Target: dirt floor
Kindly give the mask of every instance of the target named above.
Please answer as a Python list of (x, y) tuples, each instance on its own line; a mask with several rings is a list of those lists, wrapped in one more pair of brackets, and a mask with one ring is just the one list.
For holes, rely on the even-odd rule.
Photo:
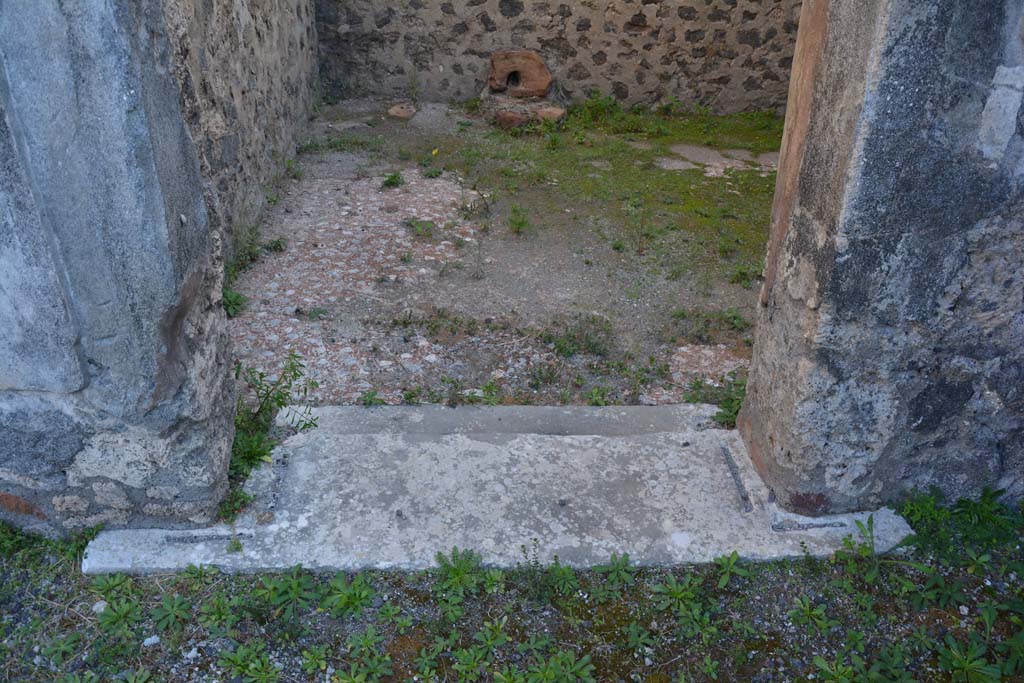
[(267, 193), (273, 208), (228, 287), (232, 330), (240, 362), (274, 374), (291, 351), (300, 354), (317, 386), (308, 399), (319, 404), (443, 402), (530, 403), (671, 403), (686, 400), (696, 379), (718, 384), (729, 372), (743, 371), (749, 357), (753, 309), (767, 235), (781, 121), (769, 115), (720, 116), (628, 113), (598, 98), (571, 112), (564, 123), (509, 133), (494, 129), (471, 103), (461, 108), (425, 104), (409, 122), (386, 117), (387, 102), (344, 102), (322, 110), (298, 159), (286, 163), (281, 182)]

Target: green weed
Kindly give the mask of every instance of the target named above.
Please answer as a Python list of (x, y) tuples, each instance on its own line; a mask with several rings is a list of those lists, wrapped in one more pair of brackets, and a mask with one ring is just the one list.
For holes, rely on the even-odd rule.
[(405, 180), (400, 172), (393, 172), (384, 178), (381, 185), (382, 189), (392, 189), (400, 187), (405, 184)]
[(729, 429), (735, 428), (737, 417), (742, 405), (746, 390), (746, 376), (739, 372), (733, 371), (721, 379), (718, 385), (711, 384), (701, 379), (695, 379), (690, 385), (684, 395), (684, 400), (690, 403), (704, 403), (717, 405), (720, 409), (712, 418), (722, 426)]
[(248, 301), (247, 297), (233, 289), (229, 288), (225, 288), (223, 292), (223, 307), (228, 318), (234, 318), (243, 310)]

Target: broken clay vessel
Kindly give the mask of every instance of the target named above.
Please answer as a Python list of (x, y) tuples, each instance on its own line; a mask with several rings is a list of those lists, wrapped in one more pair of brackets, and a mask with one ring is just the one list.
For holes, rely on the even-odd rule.
[(552, 77), (543, 60), (536, 52), (524, 50), (500, 51), (491, 54), (488, 88), (493, 92), (502, 92), (513, 97), (545, 97), (552, 86)]

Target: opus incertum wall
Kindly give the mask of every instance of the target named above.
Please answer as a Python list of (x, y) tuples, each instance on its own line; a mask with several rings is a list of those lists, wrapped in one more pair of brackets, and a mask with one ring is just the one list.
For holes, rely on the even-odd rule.
[(490, 53), (500, 50), (529, 49), (540, 53), (554, 76), (558, 95), (576, 101), (597, 90), (627, 103), (648, 105), (677, 100), (685, 107), (706, 106), (717, 112), (783, 108), (802, 0), (604, 0), (600, 2), (562, 2), (542, 0), (450, 0), (445, 2), (357, 0), (317, 0), (317, 23), (320, 46), (321, 79), (326, 93), (333, 96), (381, 95), (443, 101), (477, 97), (485, 87)]
[(172, 68), (181, 90), (181, 109), (194, 140), (206, 191), (205, 195), (212, 227), (225, 233), (225, 257), (229, 260), (252, 236), (265, 203), (266, 184), (282, 170), (283, 160), (293, 154), (316, 95), (317, 51), (313, 0), (163, 0), (167, 34), (172, 47)]

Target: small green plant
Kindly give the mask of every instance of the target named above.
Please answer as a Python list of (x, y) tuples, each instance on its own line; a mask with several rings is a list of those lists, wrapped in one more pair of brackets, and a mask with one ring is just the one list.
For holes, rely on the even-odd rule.
[(529, 386), (535, 390), (540, 390), (542, 386), (556, 384), (559, 378), (558, 369), (555, 365), (549, 364), (535, 366), (530, 369), (529, 378)]
[(435, 167), (424, 169), (423, 173), (423, 177), (430, 179), (435, 179), (439, 177), (443, 174), (443, 169)]
[(752, 326), (737, 309), (730, 308), (723, 311), (705, 311), (694, 309), (681, 309), (673, 312), (673, 325), (667, 336), (672, 339), (681, 338), (700, 344), (706, 344), (719, 341), (725, 335), (747, 332)]
[(690, 613), (693, 605), (698, 604), (698, 599), (700, 587), (696, 579), (691, 575), (684, 576), (682, 581), (678, 581), (671, 573), (665, 582), (654, 586), (652, 590), (656, 609), (664, 611), (671, 611), (678, 615)]
[(184, 576), (189, 587), (193, 590), (198, 590), (212, 583), (220, 574), (219, 570), (214, 566), (189, 564), (184, 571)]
[(635, 253), (639, 256), (643, 255), (648, 237), (648, 225), (650, 218), (649, 202), (642, 193), (636, 193), (627, 198), (623, 205), (623, 212), (626, 218), (626, 224), (629, 235), (634, 243)]
[(482, 647), (460, 648), (452, 652), (453, 663), (452, 668), (457, 674), (459, 683), (473, 683), (481, 678), (486, 668), (488, 662), (486, 650)]
[(222, 653), (217, 664), (228, 671), (232, 676), (240, 678), (246, 683), (277, 683), (280, 673), (265, 651), (265, 644), (259, 641), (253, 641), (248, 643), (240, 644), (235, 650)]
[(547, 655), (551, 650), (555, 642), (550, 635), (531, 633), (525, 641), (517, 644), (516, 647), (517, 652), (528, 656), (534, 659), (538, 659)]
[(972, 548), (965, 548), (967, 572), (970, 574), (984, 575), (988, 570), (992, 561), (992, 555), (988, 553), (979, 552)]
[(474, 635), (474, 640), (478, 641), (485, 649), (489, 653), (493, 653), (496, 649), (509, 642), (509, 638), (505, 630), (509, 616), (505, 615), (493, 621), (484, 621), (481, 630)]
[(401, 635), (409, 631), (412, 627), (414, 622), (411, 616), (401, 615), (394, 618), (393, 622), (396, 632)]
[(626, 552), (621, 555), (613, 552), (608, 564), (597, 567), (596, 571), (605, 575), (607, 583), (612, 589), (617, 590), (632, 584), (634, 580), (635, 569), (630, 564), (630, 557)]
[(164, 595), (158, 605), (152, 610), (151, 615), (158, 629), (162, 631), (179, 630), (189, 619), (191, 615), (191, 606), (185, 598), (179, 595)]
[(523, 588), (530, 599), (536, 602), (547, 602), (551, 596), (551, 584), (547, 579), (546, 571), (540, 559), (540, 551), (539, 542), (535, 537), (528, 548), (525, 544), (520, 545), (520, 552), (523, 559), (517, 563), (516, 582)]
[(608, 389), (605, 387), (594, 387), (587, 395), (587, 404), (590, 406), (601, 407), (609, 405)]
[(1002, 672), (1000, 667), (989, 663), (985, 656), (987, 652), (987, 648), (984, 643), (975, 640), (965, 645), (958, 643), (951, 635), (947, 635), (944, 644), (939, 646), (939, 667), (950, 674), (953, 681), (957, 683), (995, 683), (1001, 679)]
[(301, 665), (303, 672), (310, 676), (318, 675), (326, 671), (328, 664), (328, 645), (320, 645), (303, 650), (301, 656)]
[(255, 597), (270, 609), (274, 618), (282, 618), (291, 623), (297, 622), (299, 616), (319, 600), (319, 596), (312, 578), (301, 566), (296, 566), (283, 575), (262, 579), (261, 584), (254, 592)]
[(359, 404), (367, 408), (378, 407), (386, 404), (385, 400), (379, 396), (377, 390), (372, 389), (365, 392), (357, 399)]
[(595, 669), (588, 654), (579, 659), (574, 653), (567, 650), (561, 650), (545, 660), (539, 661), (528, 670), (527, 681), (532, 682), (540, 682), (553, 681), (561, 683), (597, 683), (594, 675)]
[(383, 653), (380, 646), (384, 641), (384, 637), (378, 633), (373, 625), (368, 625), (364, 631), (355, 633), (345, 642), (353, 663), (349, 673), (350, 678), (341, 680), (368, 681), (375, 681), (392, 674), (391, 656)]
[(722, 426), (729, 429), (735, 428), (737, 418), (745, 396), (746, 388), (746, 377), (735, 370), (721, 379), (720, 385), (713, 385), (701, 379), (693, 380), (684, 396), (685, 401), (692, 403), (707, 403), (717, 405), (720, 409), (712, 418)]
[(87, 671), (81, 674), (75, 673), (66, 673), (61, 675), (56, 681), (56, 683), (101, 683), (100, 677), (92, 671)]
[(350, 582), (344, 574), (339, 572), (329, 583), (321, 603), (322, 607), (336, 617), (345, 616), (357, 616), (372, 603), (375, 593), (362, 574), (356, 574)]
[(294, 399), (304, 400), (310, 391), (318, 386), (317, 382), (305, 377), (305, 366), (299, 356), (292, 351), (288, 356), (276, 379), (271, 379), (264, 371), (236, 364), (235, 378), (244, 380), (249, 396), (239, 396), (235, 418), (235, 434), (229, 466), (229, 491), (220, 508), (221, 514), (226, 521), (233, 521), (252, 499), (240, 488), (251, 471), (258, 465), (271, 459), (271, 452), (277, 442), (268, 436), (273, 420), (278, 411), (286, 410), (289, 422), (301, 431), (315, 427), (317, 420), (310, 408), (295, 409), (291, 407)]
[(826, 683), (852, 683), (856, 680), (854, 667), (849, 666), (844, 663), (842, 655), (838, 654), (832, 663), (820, 656), (815, 656), (813, 661), (820, 673), (821, 680), (826, 681)]
[(138, 602), (132, 599), (119, 599), (110, 603), (99, 615), (99, 626), (102, 631), (109, 634), (122, 637), (128, 637), (136, 625), (142, 618), (141, 608)]
[(519, 205), (512, 205), (510, 210), (509, 227), (513, 234), (520, 235), (527, 231), (530, 227), (530, 222), (525, 210)]
[(256, 403), (250, 408), (239, 398), (239, 408), (236, 414), (236, 427), (245, 433), (258, 432), (267, 433), (274, 417), (280, 410), (288, 410), (288, 418), (290, 423), (301, 431), (315, 427), (317, 422), (310, 409), (306, 408), (299, 410), (291, 409), (294, 399), (303, 400), (318, 386), (317, 381), (305, 377), (305, 366), (300, 356), (292, 351), (287, 358), (276, 379), (270, 379), (265, 372), (249, 367), (244, 368), (240, 363), (236, 365), (235, 379), (242, 378)]
[(413, 233), (415, 237), (427, 239), (432, 239), (434, 235), (434, 231), (437, 227), (435, 223), (430, 220), (423, 220), (414, 217), (406, 219), (405, 224)]
[(737, 284), (746, 289), (750, 289), (756, 280), (760, 279), (763, 268), (757, 264), (737, 264), (733, 269), (728, 280), (732, 284)]
[(53, 638), (42, 650), (42, 654), (56, 666), (58, 667), (73, 656), (81, 642), (82, 636), (78, 633), (71, 633), (62, 638)]
[(385, 603), (378, 611), (378, 617), (386, 623), (391, 623), (401, 614), (401, 610), (398, 606), (391, 603)]
[(655, 642), (649, 631), (641, 627), (637, 621), (632, 621), (625, 630), (625, 644), (627, 649), (635, 653), (641, 653), (654, 647)]
[(749, 576), (749, 571), (739, 565), (740, 559), (737, 552), (733, 551), (730, 555), (718, 557), (714, 559), (715, 564), (719, 567), (719, 574), (718, 589), (726, 588), (733, 576), (737, 576), (744, 577)]
[(482, 395), (481, 400), (485, 405), (492, 406), (499, 405), (501, 397), (501, 387), (495, 382), (492, 380), (484, 384), (481, 389)]
[(108, 601), (120, 597), (126, 597), (132, 595), (135, 591), (135, 585), (131, 578), (121, 573), (97, 576), (91, 581), (90, 588)]
[(552, 346), (557, 354), (567, 358), (583, 353), (601, 357), (609, 355), (612, 349), (612, 324), (602, 316), (580, 316), (570, 321), (562, 321), (539, 335), (541, 341)]
[(813, 605), (808, 597), (802, 595), (796, 599), (795, 608), (789, 611), (788, 615), (791, 620), (798, 625), (809, 626), (813, 627), (820, 635), (838, 624), (827, 616), (824, 604)]
[(464, 604), (465, 598), (462, 592), (458, 591), (443, 593), (438, 599), (438, 605), (445, 620), (450, 623), (454, 623), (465, 614)]
[(269, 437), (265, 431), (236, 431), (236, 438), (232, 448), (232, 459), (229, 466), (229, 473), (239, 478), (246, 476), (252, 469), (265, 462), (270, 462), (272, 458), (272, 451), (276, 444), (275, 440)]
[(243, 310), (248, 300), (245, 296), (233, 289), (225, 287), (222, 299), (225, 312), (228, 318), (234, 318)]
[(701, 665), (701, 671), (711, 680), (718, 680), (718, 674), (719, 662), (715, 660), (709, 655), (704, 655)]
[(579, 589), (579, 581), (574, 570), (571, 567), (561, 564), (557, 556), (555, 556), (553, 562), (547, 569), (546, 574), (546, 579), (553, 592), (559, 595), (566, 596), (570, 595)]
[(287, 159), (285, 162), (285, 176), (290, 179), (295, 180), (301, 180), (304, 174), (296, 159)]
[(485, 593), (493, 595), (503, 593), (505, 589), (505, 585), (506, 577), (504, 572), (499, 569), (487, 569), (484, 574), (483, 585)]
[(393, 172), (384, 178), (382, 185), (382, 189), (392, 189), (400, 187), (405, 184), (405, 180), (400, 172)]
[(454, 546), (449, 557), (442, 553), (437, 553), (436, 558), (438, 566), (435, 571), (438, 578), (438, 585), (442, 590), (457, 593), (461, 595), (474, 594), (482, 583), (483, 573), (480, 566), (481, 560), (479, 555), (470, 550), (460, 550)]
[(1018, 624), (1018, 631), (1012, 636), (1004, 640), (995, 646), (996, 651), (1004, 658), (1003, 665), (1003, 672), (1007, 675), (1021, 674), (1024, 673), (1024, 625)]
[(528, 683), (525, 674), (511, 666), (507, 665), (501, 669), (493, 673), (495, 683)]
[(213, 636), (227, 635), (240, 620), (240, 616), (233, 601), (227, 599), (224, 595), (216, 594), (203, 603), (199, 610), (198, 621)]
[[(234, 522), (241, 513), (253, 500), (253, 496), (238, 487), (229, 489), (229, 492), (221, 502), (218, 509), (220, 519), (230, 524)], [(238, 541), (236, 537), (233, 541)], [(239, 541), (239, 551), (241, 549)]]
[(287, 243), (284, 238), (279, 237), (268, 241), (263, 244), (262, 247), (264, 251), (274, 253), (280, 253), (286, 251)]
[(140, 668), (127, 673), (125, 679), (125, 683), (155, 683), (155, 680), (147, 669), (143, 668)]
[(426, 681), (435, 680), (438, 678), (438, 667), (439, 665), (438, 656), (445, 648), (421, 648), (418, 655), (414, 661), (414, 666), (418, 679)]

